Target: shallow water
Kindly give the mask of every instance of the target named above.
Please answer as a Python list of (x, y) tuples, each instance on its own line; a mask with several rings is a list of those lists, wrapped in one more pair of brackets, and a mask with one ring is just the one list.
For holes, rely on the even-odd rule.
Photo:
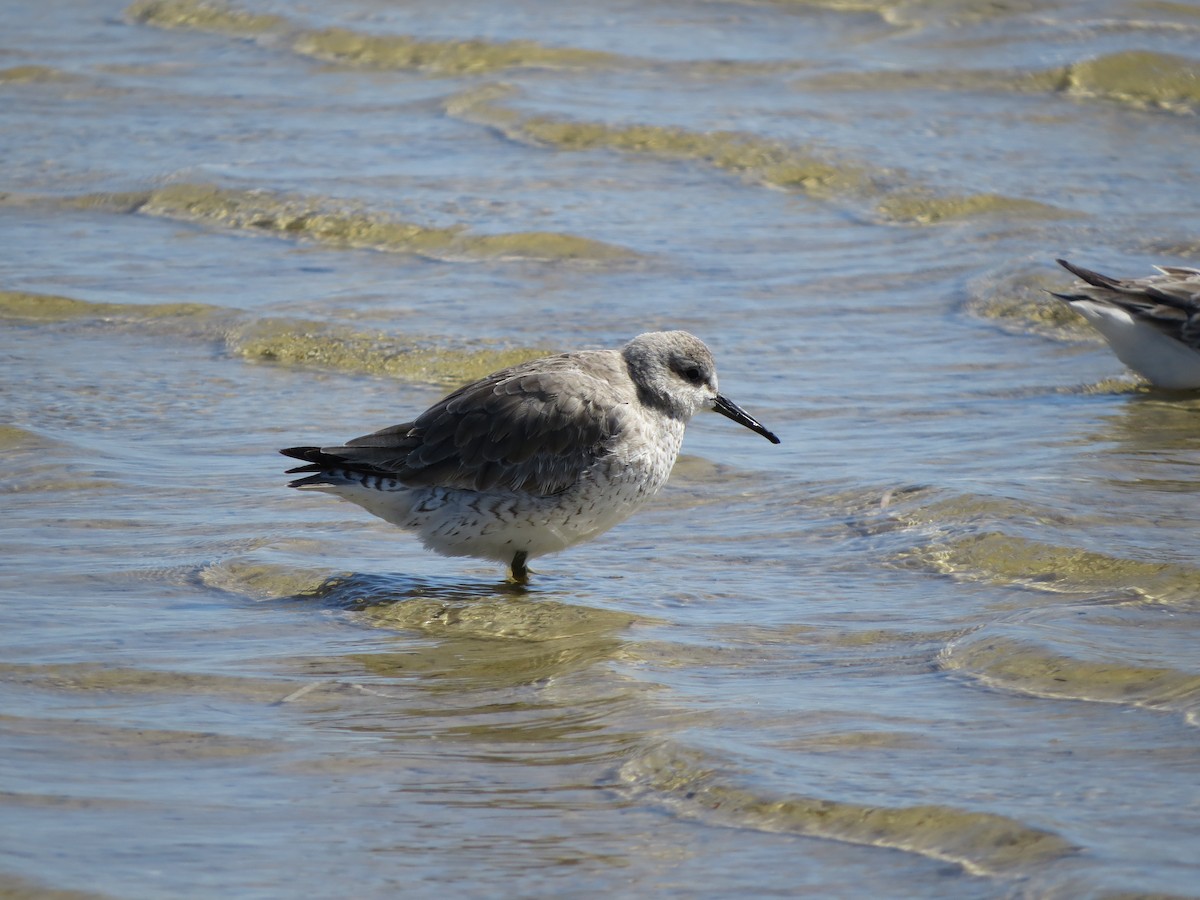
[[(65, 1), (0, 11), (0, 361), (3, 520), (0, 524), (0, 894), (132, 897), (429, 896), (561, 895), (1047, 897), (1196, 896), (1200, 839), (1200, 571), (1192, 546), (1200, 521), (1200, 398), (1141, 387), (1092, 334), (1043, 293), (1068, 283), (1054, 256), (1122, 275), (1148, 275), (1152, 263), (1196, 264), (1200, 230), (1200, 8), (1153, 0), (1073, 3), (875, 2), (488, 4), (104, 2)], [(642, 330), (689, 328), (715, 348), (724, 390), (784, 439), (777, 448), (715, 416), (694, 421), (672, 482), (650, 507), (596, 542), (538, 561), (528, 592), (506, 586), (496, 565), (438, 557), (352, 506), (285, 490), (278, 446), (344, 439), (409, 417), (459, 382), (551, 349), (616, 345)]]

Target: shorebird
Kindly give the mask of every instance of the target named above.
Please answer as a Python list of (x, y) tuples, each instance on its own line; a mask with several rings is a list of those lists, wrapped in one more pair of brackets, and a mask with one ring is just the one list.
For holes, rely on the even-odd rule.
[(1200, 269), (1180, 267), (1156, 267), (1160, 274), (1139, 279), (1119, 280), (1074, 265), (1059, 258), (1058, 263), (1083, 281), (1073, 284), (1071, 293), (1053, 293), (1085, 317), (1101, 333), (1121, 361), (1155, 385), (1170, 389), (1200, 389)]
[(477, 557), (508, 563), (513, 581), (528, 581), (528, 559), (562, 550), (595, 537), (627, 518), (662, 488), (678, 455), (687, 422), (701, 409), (711, 409), (779, 444), (779, 438), (719, 392), (714, 358), (704, 342), (684, 331), (642, 333), (619, 349), (569, 352), (504, 369), (456, 390), (411, 421), (383, 429), (338, 446), (285, 448), (279, 452), (309, 464), (288, 470), (288, 474), (309, 473), (288, 486), (333, 493), (418, 536), (426, 547), (444, 555)]

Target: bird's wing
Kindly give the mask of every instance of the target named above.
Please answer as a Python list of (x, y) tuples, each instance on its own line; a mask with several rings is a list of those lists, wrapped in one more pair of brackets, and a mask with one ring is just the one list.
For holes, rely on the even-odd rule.
[(1181, 267), (1158, 267), (1161, 274), (1141, 279), (1120, 280), (1100, 274), (1060, 259), (1058, 263), (1081, 279), (1085, 283), (1074, 285), (1074, 292), (1055, 295), (1069, 301), (1087, 300), (1114, 305), (1200, 352), (1200, 270)]
[(455, 391), (414, 420), (362, 436), (338, 447), (300, 448), (283, 452), (314, 464), (294, 471), (319, 471), (323, 467), (336, 466), (367, 474), (394, 477), (409, 485), (482, 490), (506, 489), (552, 496), (576, 483), (582, 473), (604, 454), (625, 421), (627, 403), (601, 370), (581, 368), (576, 353), (507, 369)]

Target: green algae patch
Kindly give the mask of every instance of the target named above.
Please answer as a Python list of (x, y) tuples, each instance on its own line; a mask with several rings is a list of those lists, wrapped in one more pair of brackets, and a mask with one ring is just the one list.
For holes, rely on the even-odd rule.
[(2, 716), (0, 722), (7, 734), (51, 739), (86, 747), (90, 754), (129, 760), (160, 762), (232, 759), (275, 752), (281, 747), (276, 742), (246, 737), (236, 737), (218, 733), (111, 726), (82, 719), (42, 719)]
[(1133, 7), (1153, 12), (1158, 12), (1185, 17), (1189, 19), (1200, 18), (1200, 7), (1190, 2), (1175, 2), (1175, 0), (1138, 0)]
[(911, 29), (934, 23), (943, 26), (952, 23), (960, 24), (991, 21), (1039, 11), (1044, 7), (1035, 0), (1005, 0), (1001, 3), (994, 0), (769, 0), (778, 6), (805, 8), (850, 15), (872, 14), (887, 25), (900, 29)]
[(698, 161), (769, 186), (829, 198), (841, 195), (858, 196), (877, 190), (872, 173), (864, 167), (830, 161), (815, 149), (796, 147), (738, 132), (699, 132), (673, 127), (638, 124), (623, 126), (565, 120), (541, 116), (528, 117), (498, 102), (513, 95), (513, 89), (503, 85), (491, 85), (452, 97), (445, 106), (449, 115), (495, 128), (514, 141), (568, 151), (613, 150), (662, 158)]
[(1063, 89), (1069, 93), (1115, 100), (1139, 106), (1157, 107), (1177, 111), (1189, 111), (1200, 107), (1200, 62), (1185, 57), (1141, 51), (1128, 51), (1103, 56), (1069, 66), (1066, 71)]
[(929, 224), (995, 215), (1016, 219), (1037, 219), (1042, 220), (1069, 217), (1077, 214), (1037, 201), (989, 193), (940, 197), (930, 196), (917, 192), (891, 194), (878, 205), (878, 212), (886, 219), (900, 223)]
[(633, 252), (621, 247), (574, 235), (555, 232), (513, 232), (493, 235), (468, 236), (460, 238), (462, 249), (473, 256), (500, 259), (521, 259), (539, 261), (571, 260), (578, 261), (617, 261), (630, 259), (636, 256)]
[(67, 492), (76, 495), (82, 504), (87, 493), (118, 488), (117, 482), (97, 477), (91, 470), (72, 461), (73, 454), (60, 442), (14, 425), (0, 425), (0, 452), (5, 454), (7, 465), (0, 477), (0, 493), (9, 494)]
[(280, 16), (249, 13), (212, 0), (139, 0), (126, 8), (125, 15), (130, 21), (168, 29), (186, 29), (237, 36), (252, 36), (288, 27), (288, 21)]
[(967, 674), (989, 685), (1041, 697), (1127, 704), (1161, 709), (1190, 708), (1200, 697), (1200, 676), (1165, 668), (1083, 660), (1052, 652), (1036, 643), (1004, 637), (976, 637), (961, 644), (951, 645), (941, 656), (941, 668)]
[(218, 311), (219, 307), (201, 304), (179, 303), (157, 304), (125, 304), (85, 301), (56, 295), (22, 292), (0, 291), (0, 319), (13, 319), (46, 322), (58, 322), (89, 319), (111, 319), (115, 318), (148, 320), (175, 317), (192, 317), (208, 315)]
[[(548, 682), (613, 660), (626, 643), (620, 634), (638, 621), (637, 617), (618, 612), (494, 592), (472, 596), (460, 591), (453, 597), (422, 595), (420, 591), (388, 603), (386, 594), (373, 593), (369, 605), (361, 607), (357, 617), (366, 624), (382, 629), (417, 632), (430, 639), (401, 653), (362, 654), (352, 657), (369, 673), (386, 678), (417, 675), (427, 679), (428, 688), (460, 696), (464, 687), (493, 689)], [(529, 739), (557, 726), (540, 716), (527, 725), (507, 721), (498, 728), (490, 724), (471, 724), (465, 730), (476, 737), (488, 735), (510, 741), (525, 733)]]
[(1125, 51), (1053, 68), (1037, 70), (913, 70), (900, 72), (876, 71), (834, 73), (815, 76), (800, 82), (806, 90), (922, 90), (999, 91), (1049, 93), (1064, 93), (1083, 98), (1123, 102), (1142, 108), (1158, 108), (1179, 112), (1193, 112), (1200, 106), (1200, 61), (1181, 56), (1143, 51)]
[[(113, 895), (70, 889), (61, 889), (50, 887), (43, 883), (33, 881), (8, 873), (0, 872), (0, 897), (4, 900), (112, 900)], [(104, 801), (94, 798), (88, 798), (89, 809), (113, 801)], [(62, 799), (56, 796), (56, 800)]]
[(897, 806), (870, 806), (796, 795), (771, 798), (735, 784), (735, 776), (721, 771), (698, 753), (661, 747), (623, 764), (619, 776), (630, 790), (681, 815), (731, 826), (815, 837), (903, 850), (958, 864), (971, 873), (981, 875), (1018, 873), (1074, 853), (1076, 848), (1059, 836), (1004, 816), (937, 805)]
[(861, 194), (869, 189), (872, 177), (865, 169), (847, 164), (835, 164), (823, 159), (814, 151), (793, 147), (738, 132), (696, 132), (678, 128), (651, 125), (613, 126), (595, 123), (574, 123), (533, 116), (511, 127), (526, 141), (566, 150), (612, 149), (667, 158), (696, 160), (770, 186), (797, 191), (820, 197)]
[(219, 694), (256, 699), (278, 699), (281, 683), (269, 680), (124, 667), (109, 667), (88, 663), (39, 664), (0, 663), (0, 682), (12, 683), (61, 692), (83, 693), (168, 694)]
[(1071, 388), (1061, 388), (1064, 393), (1075, 393), (1085, 395), (1143, 394), (1150, 393), (1153, 389), (1151, 385), (1133, 373), (1130, 374), (1134, 376), (1134, 381), (1127, 377), (1118, 377), (1108, 378)]
[(297, 54), (341, 65), (380, 70), (412, 70), (440, 76), (471, 75), (518, 69), (582, 69), (617, 66), (629, 61), (623, 57), (601, 51), (548, 47), (533, 41), (498, 42), (483, 40), (439, 41), (418, 39), (407, 35), (374, 35), (341, 28), (303, 30), (279, 15), (249, 13), (215, 0), (139, 0), (126, 8), (125, 15), (130, 21), (167, 29), (186, 29), (248, 38), (272, 32), (290, 34), (291, 48)]
[(42, 65), (22, 65), (0, 69), (0, 83), (41, 83), (73, 80), (74, 76), (62, 70)]
[(1015, 330), (1039, 333), (1053, 333), (1059, 336), (1068, 336), (1079, 339), (1096, 337), (1096, 332), (1088, 326), (1086, 320), (1066, 303), (1048, 295), (1042, 297), (996, 296), (978, 304), (973, 311), (985, 318), (999, 320), (1007, 324), (1016, 326)]
[[(1010, 90), (1024, 92), (1064, 93), (1086, 99), (1098, 99), (1125, 103), (1141, 108), (1156, 108), (1178, 112), (1193, 112), (1200, 106), (1200, 62), (1186, 57), (1142, 51), (1125, 51), (1049, 69), (1030, 71), (987, 71), (932, 73), (868, 73), (847, 76), (847, 87), (887, 88), (889, 79), (895, 87), (930, 87), (971, 90)], [(828, 78), (813, 82), (819, 86), (826, 84), (839, 86)]]
[[(69, 209), (127, 214), (136, 212), (149, 201), (153, 192), (149, 191), (137, 192), (108, 192), (56, 198), (51, 202), (60, 207)], [(37, 198), (21, 198), (18, 202), (38, 202)]]
[(587, 68), (620, 64), (622, 58), (608, 53), (569, 48), (551, 48), (531, 41), (493, 42), (478, 40), (456, 41), (424, 41), (405, 36), (383, 36), (364, 34), (344, 29), (334, 28), (322, 31), (302, 33), (293, 43), (293, 50), (300, 54), (345, 65), (384, 70), (419, 70), (438, 75), (478, 74), (518, 68)]
[(1019, 267), (996, 274), (985, 275), (972, 281), (965, 307), (969, 313), (992, 322), (1012, 334), (1034, 334), (1059, 340), (1099, 342), (1100, 338), (1094, 328), (1067, 303), (1052, 296), (1052, 292), (1064, 292), (1070, 283), (1069, 277), (1049, 265), (1034, 267)]
[(406, 341), (381, 332), (360, 332), (337, 326), (283, 319), (262, 319), (236, 330), (227, 339), (230, 351), (246, 359), (296, 366), (306, 366), (375, 375), (385, 375), (412, 381), (444, 385), (457, 385), (477, 379), (500, 369), (546, 355), (545, 349), (476, 347), (453, 348), (431, 346), (425, 341)]
[(791, 145), (742, 132), (724, 131), (702, 132), (673, 127), (638, 124), (624, 125), (572, 121), (542, 116), (526, 116), (501, 101), (514, 95), (512, 89), (503, 85), (491, 85), (457, 95), (445, 104), (448, 114), (491, 127), (519, 142), (566, 151), (610, 150), (665, 159), (695, 161), (739, 176), (750, 182), (823, 200), (875, 201), (878, 214), (886, 221), (898, 224), (925, 224), (990, 215), (1029, 219), (1061, 218), (1072, 214), (1039, 201), (988, 194), (940, 197), (923, 190), (894, 191), (886, 182), (895, 176), (859, 163), (833, 161), (830, 153), (820, 148)]
[(805, 90), (835, 90), (910, 91), (929, 90), (1048, 92), (1063, 90), (1066, 85), (1066, 67), (1043, 70), (961, 69), (907, 70), (900, 71), (880, 70), (834, 72), (817, 75), (803, 79), (800, 83)]
[(837, 12), (852, 13), (873, 13), (880, 14), (901, 5), (900, 0), (775, 0), (780, 6), (803, 7)]
[(34, 293), (3, 291), (0, 295), (0, 317), (12, 319), (27, 319), (43, 321), (62, 321), (84, 318), (98, 318), (112, 313), (118, 306), (117, 304), (93, 303), (56, 295)]
[(847, 731), (819, 735), (783, 742), (775, 742), (773, 746), (792, 752), (819, 753), (841, 753), (849, 751), (909, 751), (926, 752), (936, 744), (928, 735), (894, 731)]
[(397, 220), (349, 206), (337, 209), (319, 200), (278, 196), (264, 191), (222, 188), (206, 184), (181, 183), (166, 186), (149, 193), (135, 208), (145, 214), (211, 224), (232, 229), (263, 232), (280, 237), (307, 240), (334, 247), (409, 253), (441, 260), (466, 259), (521, 259), (537, 261), (573, 261), (606, 262), (636, 258), (636, 254), (626, 248), (568, 234), (541, 232), (518, 232), (496, 235), (472, 235), (462, 227), (438, 228)]
[(585, 643), (594, 638), (605, 639), (639, 622), (636, 616), (596, 608), (545, 601), (534, 602), (486, 595), (477, 597), (448, 600), (435, 597), (415, 597), (402, 602), (372, 605), (361, 611), (361, 619), (373, 626), (392, 629), (417, 630), (425, 633), (446, 636), (539, 642), (574, 641)]
[(0, 424), (0, 452), (6, 452), (15, 450), (42, 449), (53, 446), (53, 443), (32, 432), (16, 426), (5, 424)]
[(922, 547), (900, 554), (892, 560), (905, 565), (918, 566), (966, 580), (1035, 588), (1048, 591), (1090, 594), (1130, 592), (1151, 601), (1164, 603), (1194, 601), (1200, 594), (1200, 569), (1172, 563), (1154, 563), (1122, 558), (1082, 549), (1042, 543), (997, 532), (985, 532)]

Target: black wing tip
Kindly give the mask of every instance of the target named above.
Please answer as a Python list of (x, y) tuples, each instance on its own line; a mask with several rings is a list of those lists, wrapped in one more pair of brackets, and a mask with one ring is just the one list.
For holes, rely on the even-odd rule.
[(298, 487), (319, 482), (330, 466), (338, 463), (337, 459), (321, 451), (320, 447), (310, 446), (298, 446), (278, 450), (281, 454), (290, 458), (301, 460), (308, 464), (284, 470), (286, 475), (310, 473), (308, 477), (290, 482), (288, 487)]
[(308, 464), (288, 469), (284, 473), (288, 475), (303, 474), (307, 477), (295, 479), (289, 482), (287, 486), (291, 488), (301, 488), (316, 485), (330, 483), (328, 479), (328, 465), (337, 461), (321, 451), (319, 447), (311, 446), (298, 446), (278, 450), (282, 455), (303, 461)]
[(287, 470), (287, 474), (306, 472), (316, 472), (326, 470), (332, 467), (346, 466), (346, 462), (338, 456), (327, 452), (316, 446), (299, 446), (279, 450), (282, 455), (305, 462), (307, 465)]
[(333, 483), (326, 480), (333, 473), (354, 473), (361, 475), (388, 477), (396, 476), (397, 472), (367, 463), (355, 462), (339, 455), (315, 446), (299, 446), (278, 450), (282, 455), (302, 461), (307, 464), (286, 470), (284, 474), (308, 474), (307, 478), (295, 480), (288, 485), (292, 487), (299, 487), (321, 483)]
[(1056, 262), (1065, 269), (1088, 284), (1098, 287), (1115, 289), (1120, 287), (1120, 282), (1116, 279), (1074, 264), (1062, 258), (1056, 258)]

